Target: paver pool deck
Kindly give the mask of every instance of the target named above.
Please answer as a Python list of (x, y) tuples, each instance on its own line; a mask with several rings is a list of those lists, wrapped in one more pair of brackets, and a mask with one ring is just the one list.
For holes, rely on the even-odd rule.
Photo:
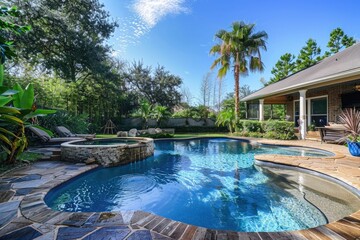
[[(335, 222), (314, 228), (305, 230), (282, 232), (255, 232), (251, 233), (217, 230), (208, 229), (183, 223), (141, 211), (101, 212), (61, 212), (50, 209), (43, 200), (47, 192), (54, 187), (82, 173), (97, 167), (97, 165), (76, 165), (62, 162), (44, 161), (9, 172), (0, 178), (0, 240), (7, 239), (57, 239), (61, 240), (70, 239), (137, 239), (141, 240), (152, 239), (156, 240), (175, 239), (192, 239), (196, 240), (205, 239), (286, 239), (360, 239), (360, 210)], [(256, 141), (263, 143), (312, 147), (334, 152), (335, 156), (321, 158), (275, 155), (259, 155), (255, 157), (257, 161), (287, 165), (316, 171), (325, 174), (342, 181), (360, 190), (360, 158), (349, 156), (347, 147), (331, 144), (323, 144), (312, 141), (289, 141), (267, 140), (262, 139)]]

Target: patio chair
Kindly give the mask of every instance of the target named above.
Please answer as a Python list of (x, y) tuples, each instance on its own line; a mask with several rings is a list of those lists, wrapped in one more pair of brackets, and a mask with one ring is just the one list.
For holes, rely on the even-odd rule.
[(76, 137), (71, 137), (53, 138), (45, 131), (39, 128), (33, 127), (27, 127), (32, 133), (40, 139), (42, 143), (47, 143), (52, 144), (52, 143), (56, 144), (57, 143), (61, 143), (76, 140), (81, 140), (84, 138)]
[(138, 130), (135, 128), (131, 129), (130, 128), (128, 136), (131, 137), (136, 137), (138, 133)]
[(63, 126), (57, 126), (55, 129), (59, 136), (62, 137), (73, 137), (90, 138), (95, 138), (96, 134), (75, 134), (70, 131), (70, 130)]

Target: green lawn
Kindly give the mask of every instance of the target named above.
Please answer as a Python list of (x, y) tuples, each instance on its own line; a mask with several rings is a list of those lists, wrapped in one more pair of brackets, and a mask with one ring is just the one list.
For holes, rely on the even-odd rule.
[[(175, 135), (174, 133), (174, 138), (182, 138), (199, 137), (221, 137), (230, 136), (230, 134), (228, 133), (176, 133)], [(117, 136), (114, 133), (113, 135), (109, 134), (97, 134), (96, 137), (99, 138), (113, 138)]]
[(12, 165), (7, 165), (2, 162), (5, 160), (0, 161), (0, 174), (17, 167), (19, 167), (36, 161), (42, 157), (42, 155), (37, 153), (28, 152), (24, 152), (19, 156), (18, 157), (16, 163)]

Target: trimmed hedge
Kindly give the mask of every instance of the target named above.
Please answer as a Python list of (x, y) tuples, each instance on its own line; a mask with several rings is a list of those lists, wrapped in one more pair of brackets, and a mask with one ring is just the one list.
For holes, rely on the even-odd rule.
[(247, 137), (255, 137), (259, 138), (263, 137), (265, 138), (276, 139), (287, 140), (296, 139), (294, 132), (294, 128), (295, 126), (293, 122), (286, 121), (270, 120), (261, 122), (254, 120), (238, 120), (236, 127), (236, 135)]
[(205, 133), (209, 132), (214, 133), (221, 133), (228, 132), (228, 131), (227, 127), (211, 127), (189, 126), (185, 126), (183, 127), (166, 127), (169, 128), (173, 128), (175, 129), (175, 133)]

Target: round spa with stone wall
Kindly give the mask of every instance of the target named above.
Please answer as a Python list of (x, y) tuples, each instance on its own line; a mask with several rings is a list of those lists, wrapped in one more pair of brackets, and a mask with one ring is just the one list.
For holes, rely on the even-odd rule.
[(61, 159), (64, 161), (76, 163), (88, 163), (95, 162), (106, 167), (121, 165), (144, 159), (154, 154), (154, 141), (150, 138), (114, 138), (110, 139), (103, 139), (81, 140), (77, 140), (61, 144)]

